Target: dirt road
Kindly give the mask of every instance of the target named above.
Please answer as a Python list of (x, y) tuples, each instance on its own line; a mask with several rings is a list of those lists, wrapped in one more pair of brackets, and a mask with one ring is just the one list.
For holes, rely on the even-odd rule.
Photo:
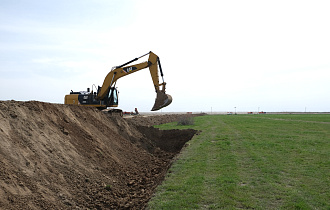
[(163, 131), (147, 126), (149, 125), (177, 120), (177, 116), (168, 116), (153, 120), (149, 117), (147, 121), (141, 117), (126, 119), (118, 117), (112, 117), (93, 108), (56, 104), (52, 104), (34, 101), (27, 102), (7, 101), (0, 101), (0, 209), (67, 209), (78, 208), (103, 209), (107, 208), (126, 209), (143, 209), (153, 193), (156, 187), (163, 179), (165, 174), (171, 163), (172, 159), (181, 149), (187, 141), (191, 139), (196, 132), (195, 130), (179, 130)]

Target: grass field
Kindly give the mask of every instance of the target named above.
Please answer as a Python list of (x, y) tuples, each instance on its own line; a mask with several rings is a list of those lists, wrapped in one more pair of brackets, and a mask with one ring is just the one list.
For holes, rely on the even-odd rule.
[(175, 122), (156, 127), (163, 129), (182, 129), (191, 128), (203, 131), (190, 141), (171, 168), (162, 185), (157, 188), (157, 194), (150, 200), (148, 209), (236, 209), (240, 208), (271, 209), (330, 209), (330, 115), (304, 115), (212, 115), (194, 118), (194, 125), (186, 126), (178, 126)]

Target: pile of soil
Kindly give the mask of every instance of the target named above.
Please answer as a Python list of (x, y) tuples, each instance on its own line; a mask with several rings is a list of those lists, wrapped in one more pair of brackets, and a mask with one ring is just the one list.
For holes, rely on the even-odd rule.
[[(0, 209), (65, 209), (78, 208), (102, 209), (106, 208), (117, 209), (143, 209), (154, 192), (155, 188), (164, 178), (166, 171), (170, 166), (173, 158), (192, 137), (197, 132), (194, 130), (180, 130), (162, 131), (142, 124), (139, 118), (135, 123), (133, 119), (127, 120), (120, 117), (112, 117), (94, 108), (68, 105), (46, 103), (34, 101), (25, 102), (9, 101), (0, 101)], [(178, 119), (173, 115), (172, 120)]]
[(136, 125), (143, 126), (150, 126), (163, 124), (176, 121), (176, 122), (181, 120), (179, 119), (184, 119), (188, 117), (193, 117), (206, 115), (203, 113), (199, 113), (201, 114), (175, 114), (155, 115), (137, 115), (133, 117), (129, 118), (126, 119), (126, 121), (130, 122)]

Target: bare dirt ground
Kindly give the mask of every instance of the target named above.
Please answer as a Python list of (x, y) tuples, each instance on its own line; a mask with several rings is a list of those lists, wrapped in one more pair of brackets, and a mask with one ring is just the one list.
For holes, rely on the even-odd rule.
[(161, 183), (167, 170), (170, 166), (173, 158), (197, 131), (193, 130), (178, 130), (162, 131), (148, 126), (177, 120), (179, 116), (175, 115), (148, 117), (139, 116), (127, 119), (111, 116), (94, 108), (55, 104), (32, 101), (27, 102), (7, 101), (0, 101), (0, 209), (143, 209), (154, 192), (157, 185)]
[(126, 118), (126, 122), (127, 121), (139, 126), (149, 126), (158, 125), (171, 122), (178, 121), (189, 116), (200, 116), (205, 114), (188, 114), (190, 115), (184, 114), (166, 114), (164, 115), (146, 115), (148, 116), (139, 115), (133, 116), (135, 117)]

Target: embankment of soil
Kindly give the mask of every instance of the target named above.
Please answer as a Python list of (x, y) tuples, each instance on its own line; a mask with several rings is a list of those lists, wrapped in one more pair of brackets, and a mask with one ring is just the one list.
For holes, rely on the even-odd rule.
[(143, 209), (153, 193), (156, 187), (163, 179), (165, 174), (171, 163), (172, 159), (191, 138), (197, 132), (194, 130), (179, 130), (163, 131), (138, 123), (134, 123), (133, 119), (128, 120), (118, 117), (112, 117), (94, 108), (56, 104), (52, 104), (34, 101), (25, 102), (9, 101), (0, 101), (0, 209), (57, 209), (78, 208), (103, 209), (101, 208)]

